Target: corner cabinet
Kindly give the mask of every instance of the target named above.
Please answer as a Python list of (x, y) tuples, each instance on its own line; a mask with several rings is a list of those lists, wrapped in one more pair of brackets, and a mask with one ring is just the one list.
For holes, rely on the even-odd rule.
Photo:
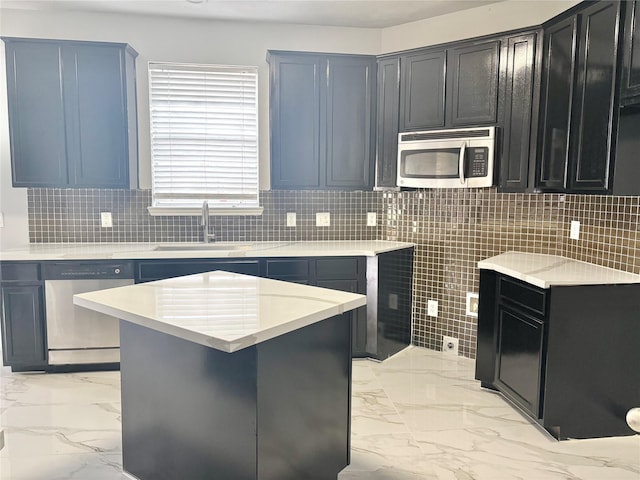
[(126, 44), (51, 40), (2, 37), (6, 45), (7, 82), (12, 178), (14, 187), (128, 188), (137, 185), (137, 121), (135, 75), (135, 60), (137, 53)]
[(483, 387), (499, 391), (505, 398), (528, 415), (557, 439), (602, 437), (634, 434), (625, 421), (626, 411), (640, 404), (640, 389), (628, 387), (640, 384), (640, 371), (628, 366), (640, 364), (640, 351), (635, 348), (619, 348), (620, 345), (636, 345), (640, 343), (640, 329), (638, 325), (640, 306), (640, 284), (553, 286), (543, 289), (497, 272), (482, 269), (480, 273), (480, 294), (475, 377)]
[(621, 92), (621, 106), (640, 104), (640, 1), (636, 0), (623, 2), (626, 8), (625, 17), (623, 56), (622, 85)]
[(39, 263), (1, 262), (0, 271), (1, 328), (2, 336), (3, 365), (11, 366), (13, 371), (41, 370), (47, 363), (46, 334), (44, 300), (44, 283), (41, 279)]
[(545, 25), (544, 56), (539, 138), (540, 144), (536, 180), (536, 186), (540, 191), (579, 193), (610, 193), (612, 188), (612, 177), (615, 133), (617, 126), (617, 111), (615, 107), (621, 12), (621, 2), (596, 2), (580, 8), (571, 16), (552, 21)]
[(271, 188), (279, 189), (368, 190), (372, 189), (375, 146), (375, 123), (376, 59), (372, 56), (309, 54), (296, 52), (269, 51), (268, 58), (270, 70)]

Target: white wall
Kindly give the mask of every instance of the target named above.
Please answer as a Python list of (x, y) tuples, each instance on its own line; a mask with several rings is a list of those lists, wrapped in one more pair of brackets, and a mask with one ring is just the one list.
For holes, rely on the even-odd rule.
[(511, 0), (503, 2), (487, 5), (450, 14), (425, 20), (418, 21), (388, 28), (382, 30), (381, 53), (386, 53), (470, 38), (489, 34), (538, 25), (577, 4), (580, 0)]

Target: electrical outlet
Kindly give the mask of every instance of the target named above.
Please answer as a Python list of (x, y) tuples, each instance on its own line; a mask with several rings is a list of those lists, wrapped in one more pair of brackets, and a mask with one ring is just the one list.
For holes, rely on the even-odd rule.
[(111, 212), (101, 212), (101, 226), (104, 228), (111, 228), (113, 227), (112, 220), (112, 216)]
[(398, 308), (398, 295), (396, 294), (391, 293), (390, 295), (389, 293), (389, 303), (388, 301), (389, 308), (393, 310), (397, 310)]
[(580, 232), (580, 222), (578, 221), (571, 221), (570, 232), (570, 238), (574, 240), (579, 240)]
[(428, 309), (427, 314), (432, 317), (438, 317), (438, 302), (435, 300), (428, 300), (428, 306), (427, 304)]
[(375, 212), (368, 212), (367, 215), (367, 226), (376, 226), (377, 224), (377, 213)]
[(328, 212), (320, 212), (316, 213), (316, 226), (321, 227), (326, 227), (330, 226), (330, 213)]
[(296, 227), (296, 221), (297, 221), (295, 212), (287, 212), (286, 217), (286, 226), (289, 227)]
[(472, 292), (467, 292), (466, 297), (466, 315), (476, 317), (478, 316), (479, 298), (479, 294)]
[(459, 339), (454, 337), (447, 336), (443, 336), (442, 343), (442, 352), (451, 354), (458, 355), (459, 347)]

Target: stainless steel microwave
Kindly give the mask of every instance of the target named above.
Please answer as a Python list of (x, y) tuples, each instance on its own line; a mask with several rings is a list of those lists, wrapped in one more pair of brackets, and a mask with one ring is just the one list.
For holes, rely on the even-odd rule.
[(402, 187), (431, 188), (465, 188), (488, 187), (494, 185), (494, 171), (495, 127), (468, 128), (400, 133), (398, 145), (397, 186)]

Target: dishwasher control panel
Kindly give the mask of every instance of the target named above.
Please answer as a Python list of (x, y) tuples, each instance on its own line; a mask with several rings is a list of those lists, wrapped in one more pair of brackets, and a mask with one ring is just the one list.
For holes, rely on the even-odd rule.
[(108, 263), (68, 261), (69, 262), (60, 262), (44, 263), (42, 266), (43, 277), (45, 280), (100, 279), (116, 279), (121, 278), (125, 279), (134, 277), (134, 268), (132, 262), (112, 262)]

